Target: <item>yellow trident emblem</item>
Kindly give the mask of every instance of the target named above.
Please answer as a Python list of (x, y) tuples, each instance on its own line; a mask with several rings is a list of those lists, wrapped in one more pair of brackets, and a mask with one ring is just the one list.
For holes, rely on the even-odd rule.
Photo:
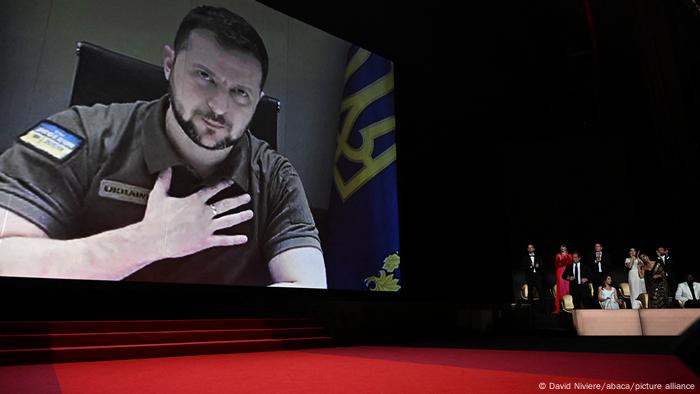
[[(356, 149), (349, 145), (348, 141), (354, 125), (363, 110), (372, 103), (392, 91), (394, 87), (393, 67), (390, 72), (359, 91), (344, 99), (341, 106), (341, 112), (347, 111), (340, 132), (338, 145), (335, 155), (335, 163), (342, 155), (350, 161), (362, 164), (362, 168), (346, 181), (342, 176), (336, 163), (334, 170), (334, 180), (342, 201), (345, 202), (351, 195), (385, 168), (396, 160), (396, 146), (393, 144), (374, 158), (372, 156), (375, 140), (395, 129), (395, 119), (393, 115), (380, 120), (359, 130), (362, 140), (361, 146)], [(372, 53), (360, 48), (353, 56), (348, 65), (345, 77), (345, 81), (366, 62)]]

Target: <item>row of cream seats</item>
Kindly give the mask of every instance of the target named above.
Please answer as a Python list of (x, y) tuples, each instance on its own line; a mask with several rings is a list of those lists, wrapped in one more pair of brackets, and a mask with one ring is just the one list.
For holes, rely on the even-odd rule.
[[(627, 309), (627, 302), (630, 302), (630, 287), (628, 282), (621, 282), (617, 290), (618, 292), (618, 296), (625, 301), (622, 308)], [(563, 296), (561, 303), (561, 309), (570, 314), (575, 308), (573, 301), (573, 297), (569, 294)], [(640, 302), (642, 309), (649, 309), (649, 294), (643, 293), (638, 296), (636, 300)], [(528, 299), (528, 293), (529, 289), (527, 284), (522, 284), (520, 291), (520, 295), (521, 299), (527, 301)], [(591, 298), (595, 296), (595, 291), (592, 284), (589, 281), (588, 286)], [(550, 290), (552, 297), (556, 294), (557, 286), (556, 283)], [(535, 293), (532, 300), (539, 300), (540, 297), (535, 288)], [(679, 300), (679, 306), (683, 307)]]

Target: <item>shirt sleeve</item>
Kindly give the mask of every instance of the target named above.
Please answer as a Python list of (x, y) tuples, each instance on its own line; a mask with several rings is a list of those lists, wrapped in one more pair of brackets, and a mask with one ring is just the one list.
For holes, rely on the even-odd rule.
[(321, 250), (319, 236), (307, 200), (302, 183), (296, 171), (288, 161), (284, 159), (279, 161), (277, 168), (269, 179), (270, 185), (268, 185), (270, 190), (268, 203), (269, 213), (264, 238), (264, 256), (268, 262), (275, 256), (287, 250), (302, 247), (311, 247)]
[[(47, 119), (20, 136), (15, 144), (0, 155), (0, 206), (30, 221), (46, 232), (49, 237), (61, 239), (69, 238), (74, 230), (74, 224), (88, 186), (87, 174), (89, 173), (88, 142), (77, 112), (71, 109), (57, 114)], [(72, 150), (66, 147), (61, 154), (51, 149), (52, 139), (67, 146), (78, 145)]]

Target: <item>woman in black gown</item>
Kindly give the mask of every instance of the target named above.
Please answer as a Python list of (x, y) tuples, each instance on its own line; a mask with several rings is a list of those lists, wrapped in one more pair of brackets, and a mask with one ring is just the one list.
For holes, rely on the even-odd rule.
[(667, 307), (668, 299), (668, 285), (666, 281), (666, 277), (665, 272), (661, 264), (654, 260), (650, 259), (648, 255), (641, 253), (640, 258), (644, 264), (644, 272), (646, 288), (650, 298), (649, 303), (649, 308), (663, 308)]

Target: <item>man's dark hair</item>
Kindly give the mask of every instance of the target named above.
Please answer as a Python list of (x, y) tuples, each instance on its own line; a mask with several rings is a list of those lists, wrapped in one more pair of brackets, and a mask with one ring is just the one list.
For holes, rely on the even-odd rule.
[(225, 48), (248, 53), (257, 59), (261, 65), (262, 73), (260, 88), (264, 87), (268, 71), (268, 55), (263, 41), (255, 29), (244, 19), (240, 16), (224, 8), (205, 6), (200, 6), (191, 10), (183, 19), (177, 31), (174, 43), (174, 49), (176, 53), (186, 47), (191, 31), (195, 29), (203, 29), (213, 32), (219, 45)]

